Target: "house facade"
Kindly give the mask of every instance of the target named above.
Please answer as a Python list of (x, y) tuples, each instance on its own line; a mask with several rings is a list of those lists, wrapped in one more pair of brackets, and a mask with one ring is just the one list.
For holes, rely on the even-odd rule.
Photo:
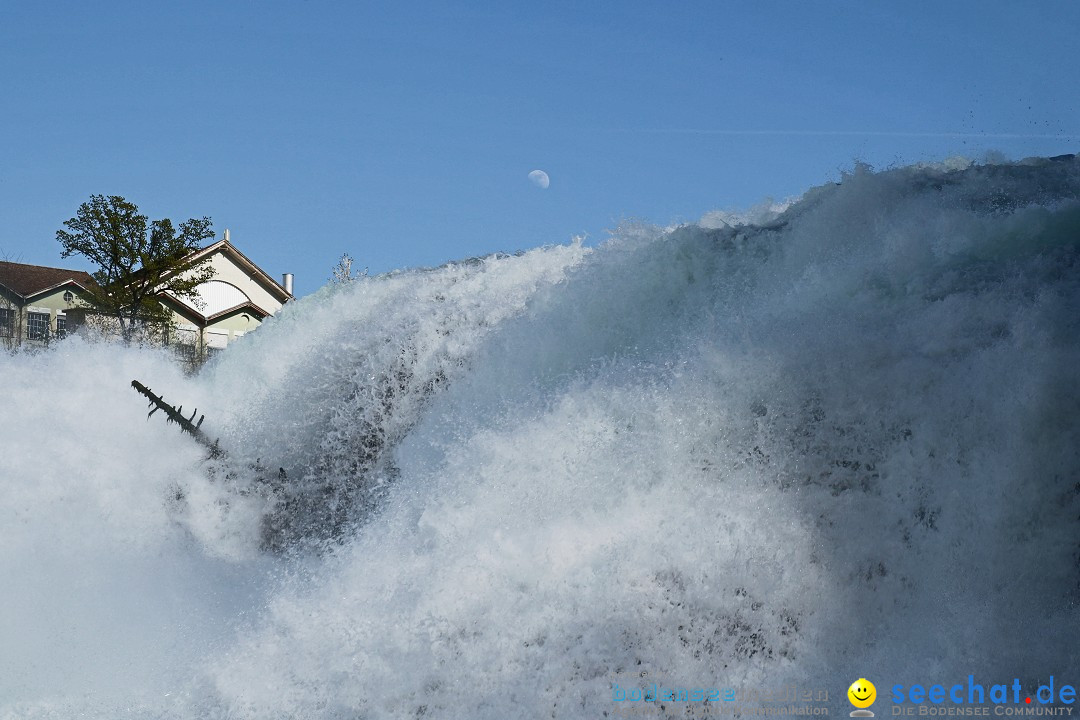
[(0, 348), (11, 349), (25, 344), (44, 345), (53, 340), (64, 337), (68, 330), (69, 313), (86, 305), (90, 290), (97, 285), (87, 272), (0, 261)]
[[(167, 292), (158, 293), (158, 300), (171, 314), (171, 326), (151, 333), (149, 340), (169, 345), (186, 362), (196, 365), (260, 325), (292, 299), (292, 274), (285, 274), (280, 284), (231, 244), (227, 229), (224, 238), (190, 256), (190, 262), (208, 262), (214, 271), (213, 278), (197, 287), (198, 299), (178, 298)], [(105, 332), (115, 332), (114, 320), (102, 316), (94, 310), (88, 290), (97, 287), (87, 272), (5, 262), (0, 262), (0, 347), (10, 349), (20, 346), (44, 345), (88, 324), (104, 327)]]
[(159, 301), (172, 312), (171, 336), (167, 341), (181, 354), (188, 354), (198, 359), (222, 350), (230, 343), (257, 328), (267, 318), (277, 313), (292, 298), (292, 274), (285, 274), (280, 284), (232, 245), (227, 230), (223, 239), (199, 251), (188, 259), (193, 262), (209, 262), (215, 275), (197, 288), (198, 299), (178, 298), (166, 292), (159, 294)]

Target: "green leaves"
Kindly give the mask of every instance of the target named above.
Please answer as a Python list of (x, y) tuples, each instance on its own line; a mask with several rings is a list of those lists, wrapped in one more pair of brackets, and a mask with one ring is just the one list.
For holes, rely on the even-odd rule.
[(139, 213), (137, 206), (120, 196), (94, 195), (79, 207), (76, 216), (63, 223), (67, 230), (58, 230), (56, 236), (63, 248), (62, 258), (77, 254), (88, 258), (100, 268), (93, 275), (100, 287), (91, 290), (94, 303), (100, 310), (119, 319), (125, 335), (129, 340), (138, 323), (170, 321), (171, 312), (157, 300), (160, 293), (167, 292), (181, 299), (197, 298), (196, 288), (215, 274), (208, 262), (193, 262), (191, 256), (201, 248), (203, 242), (214, 237), (210, 218), (190, 219), (180, 224), (178, 230), (169, 219), (156, 220), (148, 225), (148, 217)]

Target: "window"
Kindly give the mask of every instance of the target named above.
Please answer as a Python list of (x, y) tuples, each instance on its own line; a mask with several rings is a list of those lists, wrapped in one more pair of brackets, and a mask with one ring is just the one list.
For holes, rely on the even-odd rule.
[(63, 295), (63, 300), (67, 303), (72, 303), (74, 299), (74, 294), (70, 291), (66, 291)]
[(199, 300), (195, 305), (204, 316), (208, 316), (250, 301), (249, 297), (242, 291), (230, 283), (218, 280), (211, 280), (196, 287)]
[(27, 337), (32, 340), (44, 340), (48, 339), (49, 331), (50, 317), (48, 313), (28, 312)]
[(206, 330), (206, 342), (208, 355), (212, 355), (220, 351), (225, 349), (228, 343), (228, 333), (218, 330)]
[(198, 359), (197, 348), (194, 344), (188, 344), (178, 343), (171, 345), (171, 350), (180, 361), (193, 365), (196, 364)]
[(0, 311), (0, 337), (13, 337), (15, 324), (15, 311), (11, 309), (3, 308)]
[(66, 337), (66, 316), (58, 313), (56, 319), (56, 334), (59, 339), (62, 339)]

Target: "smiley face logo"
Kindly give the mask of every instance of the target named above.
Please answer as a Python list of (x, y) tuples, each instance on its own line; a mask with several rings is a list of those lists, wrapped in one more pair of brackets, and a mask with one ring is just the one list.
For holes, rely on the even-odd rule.
[(860, 709), (865, 709), (872, 705), (876, 699), (876, 688), (872, 683), (864, 678), (860, 678), (851, 685), (848, 690), (848, 698), (852, 705)]

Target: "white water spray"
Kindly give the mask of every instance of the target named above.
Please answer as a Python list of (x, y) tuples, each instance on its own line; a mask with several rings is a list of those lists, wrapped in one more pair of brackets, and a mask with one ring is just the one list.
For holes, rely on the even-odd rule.
[[(860, 169), (753, 224), (624, 229), (595, 252), (574, 245), (367, 279), (299, 301), (191, 380), (151, 353), (70, 342), (45, 355), (1, 357), (0, 474), (0, 592), (0, 708), (11, 717), (477, 718), (602, 716), (613, 711), (612, 684), (643, 670), (669, 683), (750, 688), (797, 683), (829, 689), (834, 712), (846, 711), (845, 688), (857, 677), (881, 678), (878, 687), (978, 676), (1034, 681), (1076, 670), (1080, 484), (1080, 162), (1068, 159), (962, 168)], [(133, 377), (207, 414), (205, 429), (231, 451), (232, 477), (209, 469), (196, 445), (144, 417), (142, 400), (126, 387)], [(267, 488), (248, 465), (286, 470), (287, 485)]]

